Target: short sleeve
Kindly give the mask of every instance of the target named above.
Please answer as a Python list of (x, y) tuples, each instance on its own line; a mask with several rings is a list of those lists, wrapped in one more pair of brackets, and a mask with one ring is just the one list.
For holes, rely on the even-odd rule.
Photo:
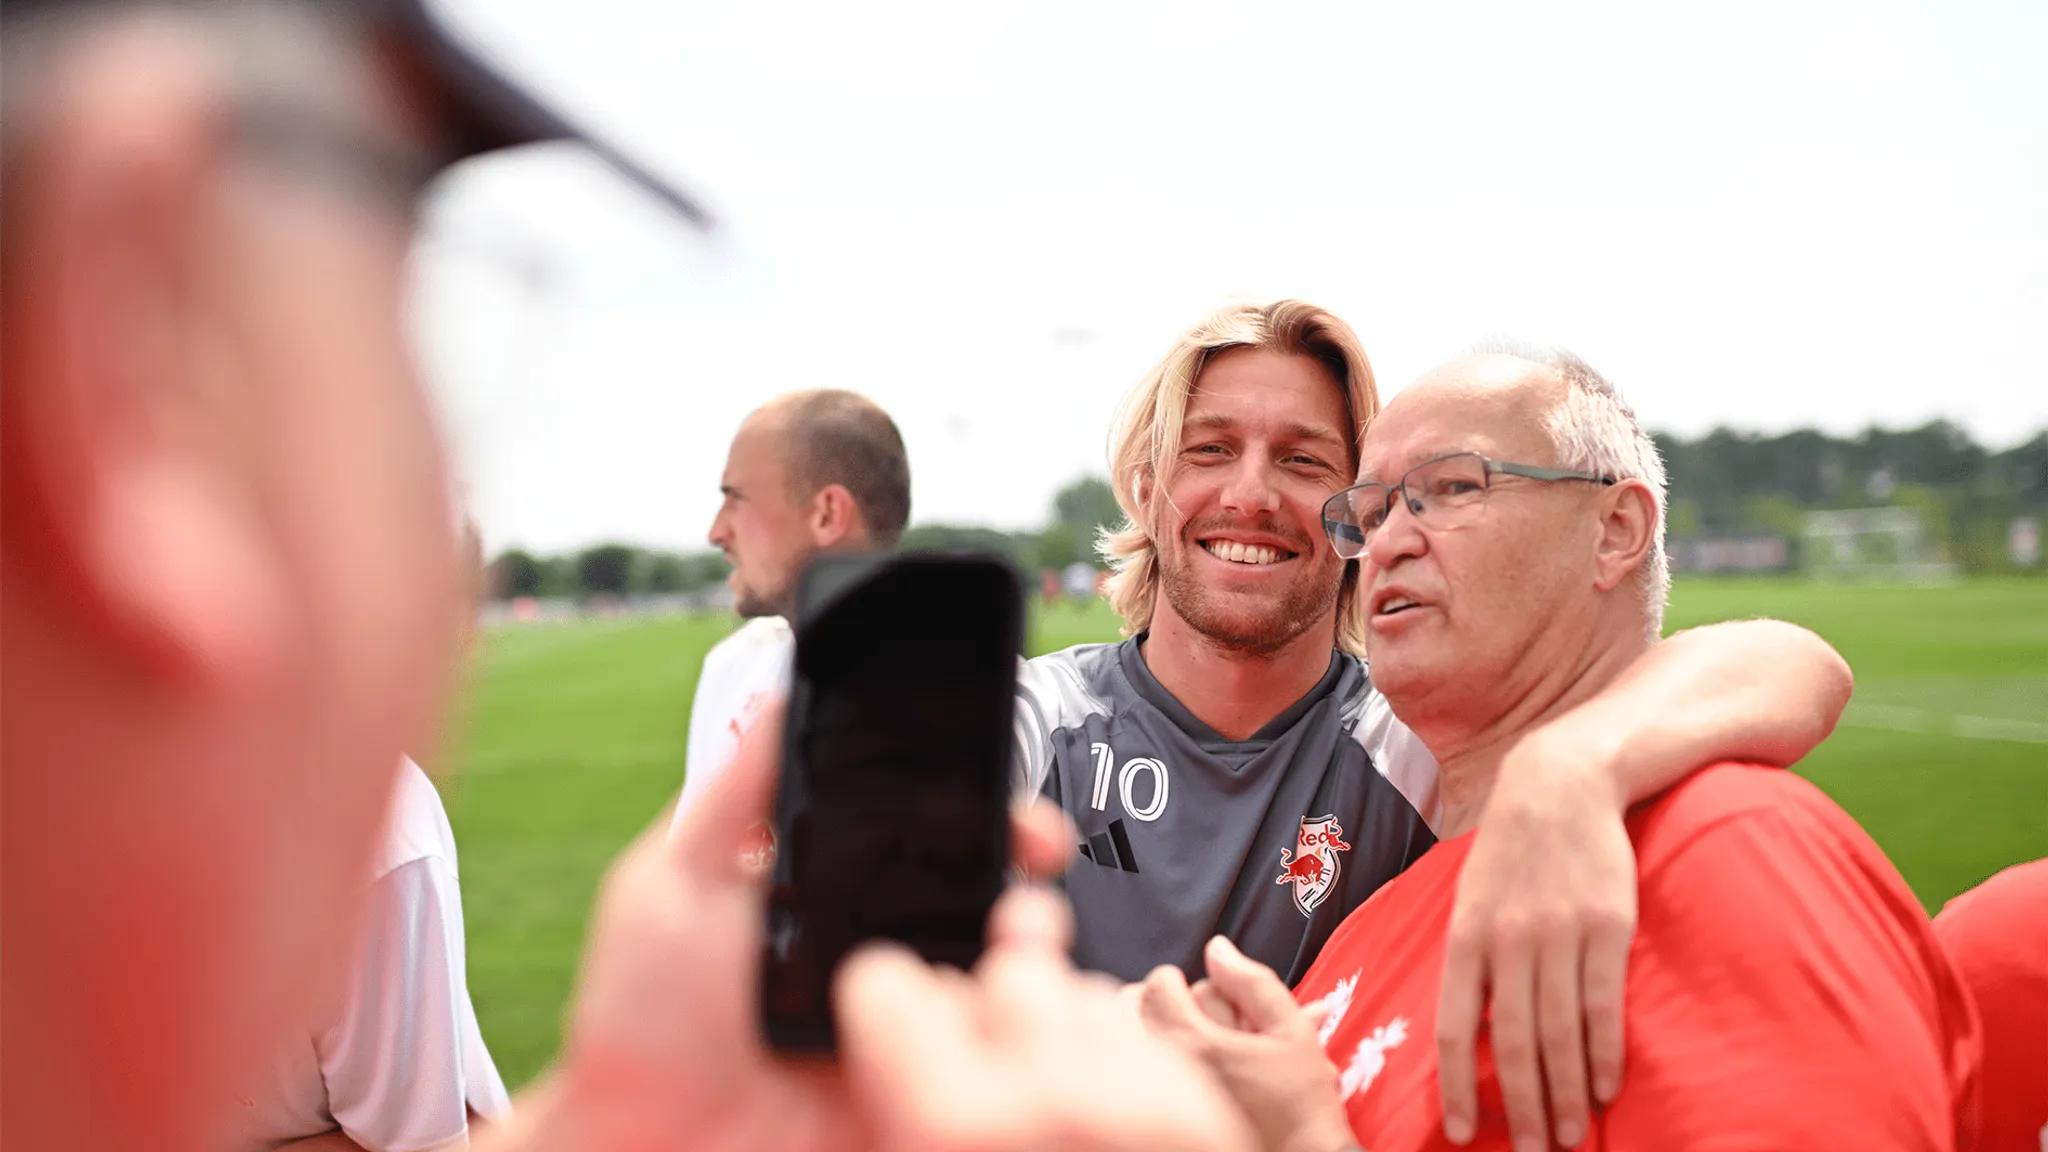
[(729, 670), (726, 666), (724, 644), (719, 644), (707, 652), (698, 679), (689, 717), (684, 784), (676, 808), (671, 834), (680, 823), (683, 815), (724, 766), (732, 751), (727, 726), (731, 720)]
[(1021, 800), (1027, 800), (1042, 793), (1051, 768), (1050, 715), (1054, 703), (1037, 687), (1036, 680), (1041, 673), (1029, 662), (1020, 659), (1014, 718), (1014, 743), (1011, 768), (1013, 794)]
[(416, 1152), (465, 1138), (472, 1075), (481, 1087), (500, 1084), (474, 1029), (464, 974), (459, 893), (455, 874), (444, 861), (431, 857), (414, 860), (380, 878), (371, 890), (357, 964), (333, 1020), (315, 1030), (314, 1039), (332, 1115), (349, 1137), (373, 1152)]
[(1641, 914), (1628, 976), (1624, 1090), (1601, 1122), (1607, 1147), (1948, 1149), (1957, 1146), (1962, 1097), (1974, 1072), (1974, 1019), (1933, 939), (1924, 914), (1883, 856), (1842, 817), (1839, 826), (1794, 803), (1732, 815), (1704, 827), (1662, 859), (1643, 844)]
[(1440, 834), (1441, 812), (1438, 791), (1439, 766), (1437, 760), (1417, 735), (1394, 715), (1386, 699), (1375, 690), (1370, 690), (1353, 735), (1364, 748), (1372, 764), (1409, 802), (1434, 834)]
[(683, 816), (732, 762), (744, 731), (770, 702), (788, 691), (794, 638), (786, 624), (777, 617), (753, 620), (715, 646), (705, 655), (690, 713), (684, 783), (671, 826), (671, 836), (679, 828)]

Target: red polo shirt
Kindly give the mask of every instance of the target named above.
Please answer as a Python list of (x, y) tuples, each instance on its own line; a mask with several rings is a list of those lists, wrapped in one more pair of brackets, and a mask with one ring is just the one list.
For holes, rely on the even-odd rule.
[(1975, 1000), (1982, 1027), (1984, 1056), (1978, 1110), (1979, 1149), (1983, 1152), (2037, 1152), (2048, 1149), (2048, 859), (2011, 867), (1949, 902), (1934, 922), (1935, 931)]
[[(1626, 1050), (1622, 1093), (1593, 1123), (1587, 1148), (1952, 1149), (1965, 1140), (1981, 1043), (1972, 1006), (1919, 904), (1891, 864), (1855, 822), (1805, 780), (1782, 770), (1725, 764), (1702, 771), (1631, 814), (1628, 825), (1638, 856), (1640, 925), (1631, 951), (1625, 1004)], [(1374, 1152), (1453, 1148), (1442, 1137), (1434, 1029), (1454, 887), (1476, 833), (1439, 844), (1341, 924), (1295, 992), (1303, 1004), (1349, 987), (1349, 1003), (1325, 1035), (1355, 1133)], [(1478, 1047), (1480, 1123), (1473, 1149), (1511, 1147), (1490, 1048), (1483, 1036)]]

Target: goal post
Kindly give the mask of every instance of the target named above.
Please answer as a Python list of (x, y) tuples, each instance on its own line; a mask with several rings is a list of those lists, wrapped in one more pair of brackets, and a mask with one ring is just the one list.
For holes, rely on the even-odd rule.
[(1805, 513), (1802, 524), (1801, 568), (1814, 579), (1846, 581), (1934, 583), (1955, 580), (1957, 567), (1945, 558), (1928, 525), (1926, 513), (1919, 508), (1895, 507), (1816, 511)]

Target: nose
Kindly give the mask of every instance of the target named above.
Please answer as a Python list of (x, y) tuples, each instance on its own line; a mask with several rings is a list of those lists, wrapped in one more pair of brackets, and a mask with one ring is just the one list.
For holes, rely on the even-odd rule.
[(1225, 508), (1242, 513), (1270, 513), (1280, 509), (1279, 489), (1275, 483), (1270, 464), (1250, 453), (1237, 460), (1226, 480), (1221, 496), (1221, 503)]
[(731, 534), (727, 521), (727, 513), (722, 509), (714, 518), (707, 536), (707, 542), (722, 550), (727, 547), (731, 538)]
[(1419, 522), (1409, 508), (1405, 492), (1398, 492), (1385, 520), (1371, 535), (1366, 547), (1365, 559), (1377, 568), (1385, 569), (1402, 559), (1418, 557), (1427, 551), (1427, 538), (1420, 528)]

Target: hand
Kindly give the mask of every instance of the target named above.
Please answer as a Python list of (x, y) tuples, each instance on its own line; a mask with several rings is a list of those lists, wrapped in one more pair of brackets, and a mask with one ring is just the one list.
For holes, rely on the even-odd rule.
[(1633, 849), (1623, 823), (1624, 803), (1588, 751), (1591, 745), (1538, 730), (1511, 750), (1499, 773), (1461, 877), (1450, 923), (1436, 1031), (1445, 1137), (1464, 1144), (1476, 1131), (1475, 1040), (1481, 1021), (1484, 989), (1492, 990), (1490, 1037), (1510, 1130), (1518, 1146), (1529, 1139), (1547, 1145), (1544, 1083), (1557, 1143), (1574, 1148), (1589, 1131), (1588, 1069), (1594, 1098), (1609, 1104), (1619, 1090), (1623, 1068), (1623, 1010), (1628, 956), (1637, 920), (1637, 879)]
[(1204, 951), (1208, 978), (1191, 987), (1178, 967), (1162, 966), (1152, 972), (1144, 983), (1140, 1009), (1150, 1026), (1214, 1070), (1256, 1128), (1263, 1148), (1276, 1152), (1325, 1152), (1355, 1146), (1339, 1092), (1337, 1070), (1328, 1059), (1316, 1032), (1321, 1013), (1303, 1010), (1273, 970), (1242, 955), (1227, 939), (1214, 937)]
[[(601, 888), (576, 994), (567, 1019), (561, 1062), (529, 1106), (525, 1099), (494, 1146), (613, 1148), (666, 1147), (688, 1138), (696, 1147), (813, 1150), (865, 1148), (868, 1136), (837, 1067), (780, 1060), (762, 1042), (756, 1011), (766, 870), (758, 856), (755, 830), (770, 809), (779, 718), (770, 714), (751, 729), (730, 769), (711, 785), (669, 838), (665, 815), (615, 862)], [(1034, 809), (1020, 815), (1012, 835), (1021, 868), (1040, 875), (1061, 870), (1074, 842), (1057, 810)]]
[(1254, 1148), (1250, 1130), (1210, 1074), (1117, 1007), (1114, 982), (1075, 972), (1067, 958), (1072, 919), (1064, 902), (1043, 890), (1019, 889), (1007, 894), (992, 920), (990, 946), (971, 978), (925, 965), (905, 949), (872, 944), (850, 958), (836, 979), (835, 996), (843, 1066), (854, 1097), (883, 1148), (893, 1150), (983, 1149), (999, 1152), (1068, 1148), (1217, 1150)]

